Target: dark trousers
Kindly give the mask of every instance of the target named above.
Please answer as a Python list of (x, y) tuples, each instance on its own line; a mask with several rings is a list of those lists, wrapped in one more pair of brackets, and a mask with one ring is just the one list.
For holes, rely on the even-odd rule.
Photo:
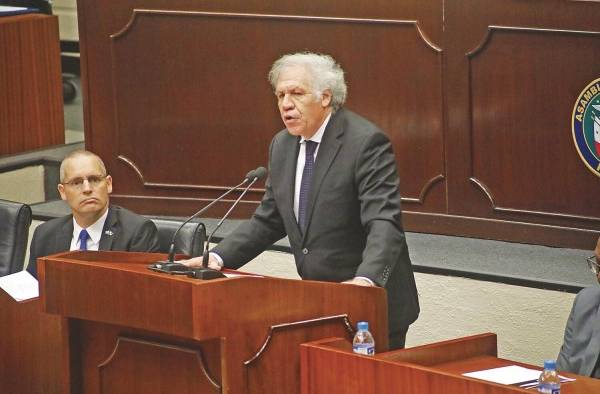
[(402, 329), (392, 332), (389, 333), (389, 350), (402, 349), (405, 347), (405, 346), (406, 337), (408, 329), (408, 325), (407, 327), (403, 327)]

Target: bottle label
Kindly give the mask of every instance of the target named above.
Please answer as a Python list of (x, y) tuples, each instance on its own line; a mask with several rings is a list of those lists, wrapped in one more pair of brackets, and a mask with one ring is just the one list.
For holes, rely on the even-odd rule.
[(353, 348), (354, 353), (356, 353), (366, 355), (374, 355), (375, 353), (375, 349), (373, 345), (371, 344), (355, 344), (354, 343)]
[(544, 394), (560, 394), (560, 386), (556, 384), (540, 384), (538, 388), (538, 392)]

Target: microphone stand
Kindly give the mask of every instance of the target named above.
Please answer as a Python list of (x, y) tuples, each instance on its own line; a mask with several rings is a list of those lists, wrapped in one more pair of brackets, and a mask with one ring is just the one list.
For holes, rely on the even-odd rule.
[(187, 276), (199, 279), (207, 280), (225, 277), (225, 276), (221, 271), (208, 268), (209, 250), (208, 252), (210, 241), (215, 233), (223, 223), (224, 221), (236, 206), (254, 183), (259, 180), (259, 176), (254, 176), (251, 182), (244, 189), (240, 195), (221, 219), (211, 233), (208, 238), (205, 244), (205, 249), (203, 254), (202, 267), (194, 268), (190, 271), (186, 273)]
[(189, 222), (194, 218), (205, 212), (205, 211), (235, 190), (236, 190), (250, 180), (248, 175), (243, 181), (226, 192), (195, 213), (180, 225), (173, 235), (169, 250), (168, 256), (167, 260), (157, 262), (149, 265), (148, 268), (155, 271), (164, 272), (175, 274), (183, 274), (190, 271), (192, 269), (180, 263), (174, 262), (175, 250), (175, 242), (178, 232)]

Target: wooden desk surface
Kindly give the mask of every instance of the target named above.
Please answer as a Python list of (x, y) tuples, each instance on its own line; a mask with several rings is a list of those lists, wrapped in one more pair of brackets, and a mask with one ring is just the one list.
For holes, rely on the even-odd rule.
[[(479, 356), (470, 358), (436, 365), (434, 367), (439, 370), (456, 374), (461, 374), (481, 370), (495, 368), (512, 365), (517, 365), (533, 369), (538, 369), (541, 371), (542, 367), (517, 362), (491, 356)], [(561, 384), (561, 394), (585, 394), (600, 393), (600, 380), (598, 379), (576, 375), (571, 373), (559, 372), (561, 375), (577, 379), (573, 382), (569, 382)], [(527, 390), (523, 389), (524, 392), (536, 392), (534, 388)]]
[[(302, 361), (302, 394), (330, 394), (332, 386), (336, 388), (336, 393), (351, 394), (358, 392), (365, 394), (492, 394), (536, 393), (536, 388), (526, 389), (511, 385), (505, 385), (467, 377), (463, 373), (512, 365), (541, 370), (540, 367), (504, 359), (497, 357), (496, 336), (492, 332), (409, 348), (380, 353), (372, 357), (353, 354), (348, 341), (341, 338), (330, 338), (301, 345)], [(561, 389), (561, 394), (585, 394), (600, 393), (600, 380), (567, 373), (560, 374), (577, 379), (572, 382), (564, 383)], [(361, 371), (360, 379), (355, 378), (357, 369)]]

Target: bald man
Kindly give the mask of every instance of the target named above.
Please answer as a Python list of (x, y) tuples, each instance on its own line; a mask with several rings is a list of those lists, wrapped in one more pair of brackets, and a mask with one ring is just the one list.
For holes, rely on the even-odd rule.
[(100, 157), (89, 151), (78, 150), (71, 153), (62, 161), (60, 169), (60, 182), (57, 187), (61, 197), (71, 208), (72, 214), (46, 222), (37, 227), (34, 233), (30, 249), (30, 257), (27, 271), (37, 278), (37, 258), (70, 250), (109, 250), (155, 252), (160, 248), (157, 228), (152, 221), (123, 208), (109, 205), (109, 195), (112, 191), (112, 179)]

